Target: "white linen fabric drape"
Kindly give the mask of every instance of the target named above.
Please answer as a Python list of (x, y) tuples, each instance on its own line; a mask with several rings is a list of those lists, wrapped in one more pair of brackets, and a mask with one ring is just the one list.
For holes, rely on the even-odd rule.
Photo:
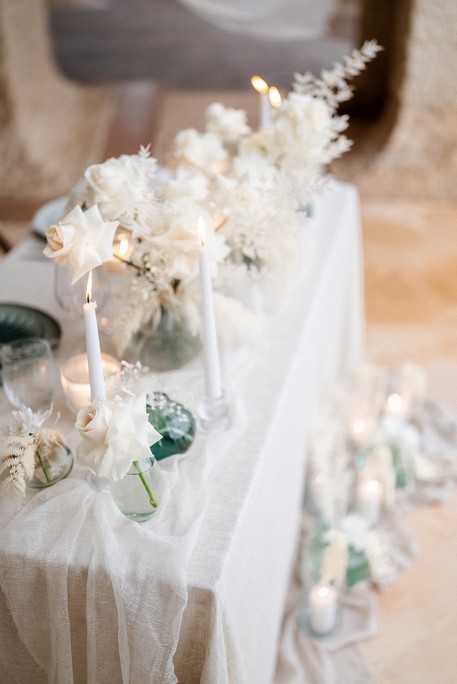
[(282, 40), (295, 40), (315, 38), (324, 35), (330, 17), (335, 6), (335, 0), (178, 0), (183, 4), (200, 16), (227, 31), (247, 34), (260, 38)]
[[(303, 270), (296, 286), (283, 301), (280, 311), (266, 318), (265, 334), (254, 344), (224, 355), (226, 387), (233, 413), (232, 428), (224, 434), (198, 435), (190, 453), (181, 459), (171, 458), (162, 462), (168, 492), (155, 516), (142, 526), (127, 519), (117, 509), (104, 482), (94, 480), (77, 464), (68, 478), (41, 492), (29, 493), (23, 508), (14, 514), (2, 497), (0, 504), (0, 681), (58, 684), (175, 684), (230, 684), (265, 684), (272, 681), (279, 635), (298, 528), (305, 465), (306, 423), (310, 402), (361, 355), (363, 335), (360, 243), (357, 194), (353, 187), (335, 182), (315, 203), (315, 220), (303, 227), (313, 249), (303, 255)], [(30, 239), (1, 261), (0, 289), (15, 286), (15, 299), (34, 306), (40, 296), (40, 307), (57, 314), (52, 288), (52, 264), (41, 255), (42, 245)], [(177, 386), (186, 389), (193, 409), (204, 388), (199, 360), (178, 373)], [(57, 355), (63, 359), (75, 352), (84, 330), (77, 320), (62, 316), (63, 338)], [(62, 409), (60, 430), (69, 431), (73, 418)], [(7, 416), (6, 398), (0, 393), (0, 417)], [(31, 278), (18, 279), (28, 265)]]

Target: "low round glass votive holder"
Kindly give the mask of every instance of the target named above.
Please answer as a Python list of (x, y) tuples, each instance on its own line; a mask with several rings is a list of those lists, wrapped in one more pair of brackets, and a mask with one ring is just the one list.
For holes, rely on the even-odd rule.
[[(78, 354), (68, 359), (61, 367), (60, 371), (61, 381), (65, 396), (65, 402), (70, 411), (76, 414), (78, 411), (91, 403), (91, 393), (89, 381), (89, 374), (87, 356), (86, 354)], [(109, 396), (109, 386), (118, 375), (121, 367), (120, 361), (114, 357), (106, 353), (102, 353), (102, 362), (106, 388)]]

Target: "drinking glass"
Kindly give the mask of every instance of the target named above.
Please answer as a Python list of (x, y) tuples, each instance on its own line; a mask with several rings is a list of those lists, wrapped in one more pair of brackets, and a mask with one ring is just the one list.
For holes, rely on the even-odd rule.
[(43, 338), (31, 337), (13, 341), (3, 346), (0, 351), (0, 357), (2, 364), (2, 375), (3, 385), (7, 398), (14, 407), (18, 408), (22, 405), (28, 406), (35, 411), (49, 409), (56, 385), (56, 366), (49, 342)]

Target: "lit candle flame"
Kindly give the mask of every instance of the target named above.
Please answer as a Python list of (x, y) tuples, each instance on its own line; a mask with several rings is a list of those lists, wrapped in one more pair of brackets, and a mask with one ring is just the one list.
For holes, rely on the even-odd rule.
[(325, 586), (320, 586), (317, 592), (319, 596), (320, 596), (323, 598), (327, 597), (329, 595), (330, 591), (329, 587)]
[(86, 290), (86, 299), (87, 303), (89, 303), (91, 299), (92, 293), (92, 271), (89, 272), (89, 273)]
[(269, 87), (267, 82), (262, 78), (260, 76), (254, 75), (251, 79), (251, 83), (253, 87), (257, 92), (261, 94), (265, 94), (268, 93)]
[(398, 393), (394, 393), (388, 396), (386, 409), (388, 414), (396, 416), (402, 415), (403, 409), (403, 401), (401, 397)]
[(278, 108), (281, 106), (282, 102), (282, 98), (277, 87), (273, 86), (268, 89), (270, 103), (274, 108)]
[(127, 253), (129, 248), (129, 241), (127, 237), (123, 236), (122, 236), (120, 240), (118, 254), (122, 257), (126, 256)]
[(378, 494), (378, 492), (380, 492), (381, 487), (379, 481), (375, 480), (368, 480), (366, 484), (366, 490), (374, 495)]
[(204, 221), (201, 215), (198, 219), (198, 232), (201, 243), (204, 247), (205, 241), (205, 230)]

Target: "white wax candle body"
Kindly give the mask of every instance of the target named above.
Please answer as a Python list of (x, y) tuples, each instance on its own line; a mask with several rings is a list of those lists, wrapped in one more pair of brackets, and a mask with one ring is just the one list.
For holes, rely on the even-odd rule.
[(392, 393), (387, 399), (386, 403), (385, 412), (386, 416), (393, 417), (391, 418), (401, 419), (405, 418), (406, 412), (406, 408), (402, 398), (398, 393)]
[(379, 520), (381, 512), (382, 494), (381, 484), (376, 480), (369, 480), (367, 481), (362, 481), (357, 488), (357, 499), (359, 512), (372, 524), (376, 524)]
[(264, 93), (260, 93), (259, 97), (260, 99), (260, 127), (262, 130), (269, 129), (272, 123), (272, 118), (271, 105), (268, 92)]
[(337, 593), (334, 587), (330, 585), (321, 584), (313, 587), (309, 594), (309, 623), (311, 628), (315, 633), (323, 635), (329, 633), (335, 629), (337, 617)]
[(83, 305), (87, 355), (88, 359), (89, 374), (89, 378), (91, 390), (91, 401), (93, 402), (97, 400), (106, 398), (102, 361), (97, 321), (96, 312), (97, 305), (95, 301), (90, 301)]
[(223, 393), (221, 380), (219, 355), (213, 297), (210, 266), (206, 248), (203, 244), (200, 254), (200, 276), (202, 304), (203, 343), (204, 351), (205, 373), (206, 395), (208, 399), (213, 400), (221, 398)]
[(322, 473), (318, 473), (311, 477), (309, 484), (309, 488), (313, 504), (320, 510), (322, 505), (323, 500), (328, 484), (328, 478), (326, 474), (321, 472)]

